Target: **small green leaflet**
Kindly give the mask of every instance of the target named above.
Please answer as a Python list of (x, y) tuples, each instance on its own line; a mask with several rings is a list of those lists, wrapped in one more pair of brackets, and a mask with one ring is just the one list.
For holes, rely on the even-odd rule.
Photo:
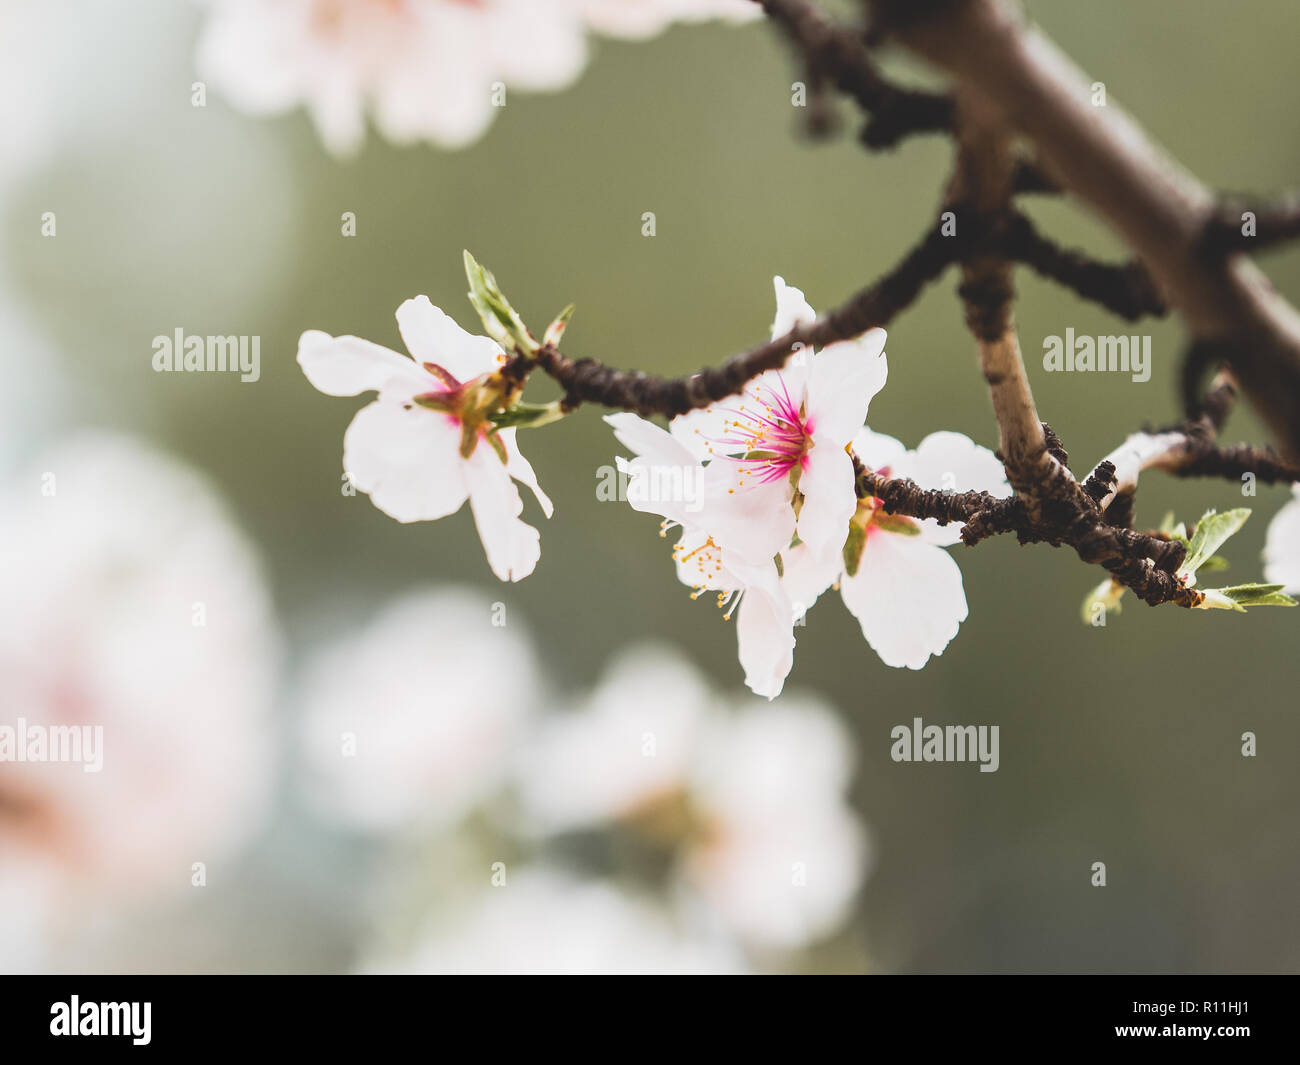
[(465, 272), (470, 286), (469, 299), (478, 313), (489, 336), (509, 351), (517, 351), (533, 356), (539, 346), (500, 288), (491, 272), (477, 262), (467, 249), (464, 253)]
[(544, 334), (543, 343), (552, 347), (558, 346), (561, 340), (568, 323), (575, 310), (574, 304), (569, 304), (550, 324)]
[(1221, 513), (1212, 510), (1207, 512), (1198, 523), (1189, 543), (1186, 559), (1177, 574), (1190, 587), (1195, 586), (1195, 573), (1212, 558), (1219, 547), (1240, 529), (1252, 512), (1247, 508), (1238, 508)]
[(513, 428), (535, 428), (550, 424), (563, 418), (565, 414), (559, 401), (544, 404), (518, 402), (509, 408), (490, 415), (490, 419), (498, 429)]
[(1225, 609), (1244, 613), (1247, 607), (1271, 605), (1278, 606), (1297, 606), (1297, 601), (1282, 593), (1283, 584), (1263, 584), (1255, 583), (1215, 589), (1204, 589), (1205, 600), (1199, 605), (1205, 609)]
[(866, 530), (856, 521), (850, 524), (847, 538), (842, 550), (842, 554), (846, 573), (851, 577), (857, 574), (866, 542)]
[(1188, 542), (1185, 526), (1181, 522), (1176, 522), (1174, 512), (1169, 510), (1165, 516), (1159, 528), (1159, 532), (1181, 541), (1185, 544)]

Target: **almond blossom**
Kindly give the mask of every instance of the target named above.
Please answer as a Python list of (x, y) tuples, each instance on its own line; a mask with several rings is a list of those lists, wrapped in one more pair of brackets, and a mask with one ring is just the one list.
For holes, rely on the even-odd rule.
[(515, 626), (494, 625), (493, 606), (484, 596), (461, 589), (414, 591), (390, 603), (361, 630), (339, 636), (319, 649), (307, 666), (303, 687), (305, 749), (311, 772), (310, 792), (318, 809), (348, 827), (374, 832), (454, 825), (499, 787), (532, 710), (538, 677), (531, 645)]
[[(807, 547), (796, 547), (787, 557), (785, 581), (792, 599), (808, 609), (831, 584), (837, 582), (845, 605), (858, 620), (866, 640), (887, 666), (922, 669), (931, 656), (941, 655), (968, 614), (960, 568), (944, 548), (960, 542), (960, 522), (942, 526), (932, 519), (922, 521), (885, 513), (878, 498), (859, 499), (850, 535), (838, 557), (819, 557)], [(1000, 462), (992, 452), (959, 433), (943, 431), (929, 434), (913, 452), (894, 438), (862, 428), (853, 441), (854, 452), (865, 465), (884, 476), (911, 478), (922, 488), (944, 490), (983, 490), (1001, 498), (1011, 494)]]
[(742, 959), (731, 944), (716, 937), (691, 937), (656, 904), (609, 881), (583, 878), (543, 866), (522, 869), (500, 886), (483, 885), (462, 912), (429, 920), (415, 945), (400, 958), (373, 958), (363, 966), (363, 972), (397, 974), (663, 974), (732, 974), (744, 971)]
[(522, 502), (514, 480), (530, 488), (548, 518), (553, 510), (528, 461), (519, 453), (513, 428), (497, 429), (489, 416), (518, 391), (519, 384), (499, 372), (507, 358), (492, 339), (467, 333), (424, 296), (405, 301), (396, 312), (400, 333), (413, 358), (353, 336), (333, 336), (311, 329), (300, 338), (297, 360), (311, 383), (327, 396), (351, 396), (374, 390), (379, 396), (356, 414), (344, 437), (344, 467), (354, 485), (368, 494), (378, 508), (402, 523), (438, 519), (457, 511), (467, 498), (491, 568), (500, 580), (518, 581), (532, 572), (540, 556), (539, 533), (520, 519)]
[[(103, 730), (92, 772), (83, 738), (82, 762), (17, 760), (12, 750), (0, 764), (0, 893), (7, 901), (34, 892), (19, 912), (48, 915), (64, 930), (79, 937), (84, 929), (75, 918), (107, 915), (189, 888), (196, 861), (229, 883), (231, 861), (261, 826), (268, 807), (273, 731), (269, 724), (278, 660), (278, 630), (253, 552), (206, 481), (155, 450), (118, 436), (88, 432), (44, 452), (6, 484), (0, 515), (0, 709), (0, 725), (9, 730)], [(54, 952), (81, 944), (51, 944)]]
[[(748, 687), (769, 699), (779, 694), (793, 664), (794, 627), (800, 616), (781, 577), (784, 555), (796, 541), (816, 560), (837, 559), (857, 506), (849, 442), (865, 420), (870, 401), (884, 385), (887, 373), (884, 330), (874, 329), (855, 340), (834, 343), (819, 351), (799, 350), (784, 368), (760, 374), (737, 396), (673, 419), (667, 432), (629, 413), (607, 416), (617, 438), (636, 455), (621, 465), (632, 477), (651, 477), (658, 471), (702, 466), (700, 499), (640, 502), (651, 493), (628, 493), (633, 508), (657, 512), (683, 531), (674, 553), (680, 579), (700, 593), (712, 589), (723, 607), (737, 608), (738, 648)], [(801, 291), (775, 278), (777, 310), (772, 329), (774, 339), (816, 318)]]
[(342, 157), (356, 152), (364, 141), (367, 110), (385, 138), (400, 145), (424, 139), (444, 148), (459, 148), (479, 138), (494, 117), (493, 86), (498, 83), (533, 91), (563, 89), (577, 77), (586, 61), (583, 27), (577, 13), (560, 4), (530, 0), (209, 0), (210, 12), (198, 46), (198, 74), (214, 83), (238, 109), (257, 115), (275, 115), (306, 106), (327, 150)]
[(548, 718), (520, 771), (520, 793), (540, 832), (554, 834), (614, 824), (668, 849), (684, 906), (707, 911), (709, 918), (755, 946), (795, 948), (832, 934), (845, 919), (867, 870), (869, 855), (865, 834), (846, 798), (852, 767), (852, 744), (834, 716), (819, 702), (790, 696), (778, 703), (729, 703), (716, 697), (691, 667), (667, 650), (644, 646), (624, 653), (610, 668), (598, 688), (578, 711)]
[(1292, 485), (1293, 498), (1279, 510), (1269, 525), (1264, 552), (1264, 573), (1267, 583), (1282, 584), (1284, 593), (1291, 595), (1300, 595), (1300, 483)]
[(480, 138), (504, 102), (502, 88), (541, 92), (564, 89), (577, 79), (586, 63), (588, 29), (622, 37), (649, 37), (676, 20), (695, 21), (721, 16), (736, 21), (762, 16), (751, 0), (206, 0), (210, 11), (199, 42), (197, 60), (199, 75), (213, 82), (238, 109), (257, 115), (275, 115), (306, 107), (327, 150), (342, 157), (357, 152), (364, 139), (367, 112), (386, 139), (401, 145), (425, 140), (443, 148), (460, 148)]
[[(856, 339), (834, 343), (821, 350), (798, 350), (784, 368), (763, 373), (748, 383), (740, 394), (675, 420), (675, 432), (694, 434), (714, 458), (709, 467), (715, 498), (732, 497), (745, 518), (722, 532), (722, 542), (753, 557), (770, 556), (787, 546), (795, 534), (819, 556), (842, 545), (856, 505), (853, 464), (846, 449), (866, 420), (870, 401), (886, 383), (885, 330), (874, 328)], [(771, 336), (775, 339), (816, 318), (802, 291), (774, 278), (777, 308)]]
[[(739, 549), (720, 547), (713, 533), (732, 543), (742, 540), (748, 522), (764, 518), (761, 513), (744, 509), (745, 502), (765, 503), (759, 496), (720, 499), (716, 494), (695, 499), (635, 490), (639, 480), (659, 477), (661, 482), (705, 485), (705, 469), (698, 457), (702, 447), (693, 436), (684, 433), (684, 440), (630, 413), (605, 416), (617, 439), (635, 453), (633, 460), (618, 459), (619, 468), (630, 475), (628, 501), (636, 509), (664, 515), (663, 536), (673, 527), (681, 527), (682, 536), (672, 550), (680, 581), (694, 589), (692, 598), (713, 590), (726, 619), (736, 616), (739, 660), (754, 693), (773, 698), (779, 693), (794, 661), (793, 612), (782, 587), (772, 551), (750, 555)], [(698, 471), (699, 476), (663, 477), (680, 471)]]

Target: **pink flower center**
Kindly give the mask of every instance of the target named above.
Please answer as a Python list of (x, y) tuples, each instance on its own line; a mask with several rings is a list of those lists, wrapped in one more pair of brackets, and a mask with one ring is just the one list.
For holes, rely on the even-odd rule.
[(766, 484), (789, 476), (793, 470), (803, 468), (808, 450), (813, 446), (813, 424), (791, 398), (782, 377), (777, 375), (780, 391), (768, 385), (755, 385), (742, 392), (738, 406), (718, 409), (732, 416), (723, 422), (725, 435), (712, 442), (723, 446), (729, 453), (743, 448), (742, 454), (724, 456), (741, 464), (739, 484), (743, 486), (745, 478), (756, 478), (758, 484)]

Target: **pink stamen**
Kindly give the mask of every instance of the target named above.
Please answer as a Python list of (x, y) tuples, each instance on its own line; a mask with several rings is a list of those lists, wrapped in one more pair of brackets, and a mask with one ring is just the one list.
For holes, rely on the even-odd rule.
[[(742, 448), (748, 455), (726, 455), (721, 457), (744, 465), (742, 476), (755, 478), (758, 484), (768, 484), (786, 477), (796, 465), (802, 465), (811, 442), (811, 424), (802, 414), (791, 397), (783, 377), (779, 375), (780, 392), (771, 386), (748, 389), (741, 394), (743, 399), (758, 406), (758, 410), (736, 407), (718, 408), (719, 412), (733, 416), (726, 424), (726, 435), (710, 441), (728, 448)], [(752, 453), (761, 453), (762, 457), (755, 458)]]

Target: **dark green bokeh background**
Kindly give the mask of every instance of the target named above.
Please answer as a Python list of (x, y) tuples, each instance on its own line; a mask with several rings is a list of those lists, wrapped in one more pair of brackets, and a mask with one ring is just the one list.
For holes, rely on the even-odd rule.
[[(277, 603), (298, 652), (331, 614), (364, 608), (413, 583), (471, 581), (529, 621), (556, 678), (574, 691), (596, 678), (610, 654), (638, 637), (668, 638), (723, 684), (740, 688), (732, 627), (678, 585), (654, 519), (595, 499), (596, 471), (618, 448), (594, 409), (527, 438), (524, 444), (556, 506), (536, 574), (517, 586), (494, 582), (468, 516), (406, 527), (340, 490), (341, 435), (359, 402), (326, 398), (309, 387), (293, 360), (304, 328), (355, 334), (400, 348), (392, 311), (421, 292), (472, 328), (460, 252), (470, 247), (537, 327), (570, 300), (579, 307), (565, 343), (572, 353), (666, 374), (690, 370), (764, 339), (772, 314), (772, 274), (803, 287), (814, 307), (830, 307), (888, 267), (930, 221), (948, 170), (948, 144), (934, 137), (870, 158), (846, 134), (824, 145), (804, 141), (789, 96), (796, 68), (766, 27), (679, 29), (647, 45), (601, 42), (582, 82), (558, 96), (514, 95), (482, 142), (457, 154), (391, 147), (373, 136), (355, 162), (329, 159), (303, 115), (267, 122), (232, 113), (214, 92), (204, 110), (189, 105), (194, 13), (176, 4), (121, 11), (128, 29), (66, 88), (85, 97), (86, 130), (18, 195), (5, 224), (20, 290), (78, 387), (59, 418), (138, 430), (211, 473), (266, 556)], [(1300, 615), (1260, 610), (1247, 616), (1148, 609), (1133, 601), (1105, 629), (1082, 626), (1078, 605), (1100, 576), (1067, 552), (998, 540), (959, 554), (972, 615), (944, 656), (919, 673), (884, 668), (834, 596), (811, 614), (788, 686), (825, 694), (860, 737), (859, 806), (875, 832), (878, 862), (857, 922), (875, 966), (886, 971), (1293, 971), (1300, 966), (1297, 914), (1296, 652)], [(1300, 132), (1291, 87), (1300, 9), (1272, 0), (1232, 3), (1035, 0), (1030, 13), (1183, 163), (1217, 188), (1270, 190), (1293, 185), (1300, 170)], [(1153, 323), (1153, 380), (1042, 372), (1044, 335), (1134, 330), (1022, 272), (1017, 314), (1039, 408), (1084, 469), (1142, 423), (1170, 420), (1182, 334), (1176, 321)], [(889, 330), (890, 382), (872, 406), (871, 425), (914, 445), (930, 430), (955, 428), (992, 447), (996, 430), (949, 274)], [(258, 384), (151, 372), (151, 338), (181, 326), (189, 333), (260, 334), (264, 374)], [(891, 763), (888, 729), (917, 715), (929, 722), (1001, 725), (1001, 769)], [(1180, 483), (1148, 475), (1139, 497), (1139, 522), (1242, 503), (1234, 484)], [(1115, 259), (1124, 251), (1108, 233), (1063, 204), (1034, 201), (1031, 212), (1059, 239)], [(1230, 546), (1234, 579), (1256, 579), (1264, 530), (1284, 493), (1262, 488), (1255, 517)], [(1300, 296), (1300, 257), (1290, 252), (1266, 264), (1281, 290)], [(256, 908), (290, 912), (292, 876), (272, 866), (258, 890), (286, 893)], [(321, 960), (313, 949), (285, 942), (275, 967)], [(57, 210), (59, 238), (42, 241), (32, 218)], [(285, 841), (284, 859), (311, 869), (312, 847)], [(1258, 423), (1239, 413), (1229, 434), (1258, 439)], [(341, 212), (357, 212), (358, 236), (340, 236)], [(1258, 734), (1258, 758), (1240, 756), (1243, 731)], [(1107, 863), (1108, 887), (1090, 886), (1091, 863)], [(100, 89), (128, 116), (108, 123)], [(641, 237), (642, 212), (656, 212), (657, 236)], [(901, 77), (928, 75), (893, 62)]]

